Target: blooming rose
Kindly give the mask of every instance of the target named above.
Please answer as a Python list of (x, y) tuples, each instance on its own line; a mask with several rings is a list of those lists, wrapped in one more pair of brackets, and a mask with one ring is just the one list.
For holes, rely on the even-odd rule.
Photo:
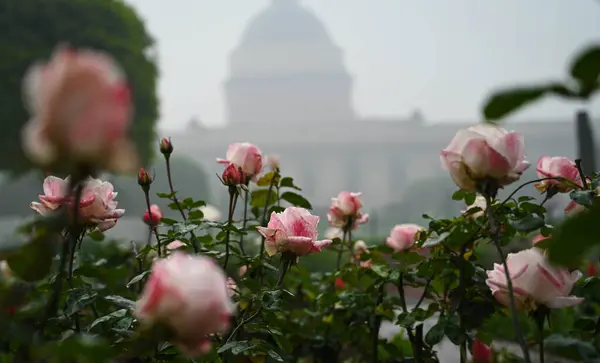
[(155, 261), (148, 281), (145, 286), (141, 296), (136, 305), (135, 315), (143, 324), (151, 324), (155, 322), (160, 322), (168, 325), (176, 333), (173, 341), (187, 356), (194, 357), (209, 351), (211, 347), (211, 342), (207, 335), (215, 333), (225, 333), (229, 328), (230, 320), (234, 307), (230, 300), (227, 279), (223, 272), (212, 259), (197, 255), (193, 256), (179, 251), (174, 251), (169, 257)]
[(403, 251), (409, 249), (413, 246), (415, 242), (418, 238), (418, 233), (425, 229), (419, 225), (413, 224), (399, 224), (394, 227), (391, 232), (390, 236), (386, 239), (386, 244), (397, 252)]
[(156, 226), (160, 223), (163, 216), (162, 212), (158, 205), (154, 204), (150, 206), (150, 210), (146, 210), (143, 216), (143, 220), (147, 225), (152, 226)]
[(500, 187), (511, 183), (519, 179), (522, 173), (530, 166), (525, 159), (524, 143), (521, 135), (516, 132), (509, 132), (497, 126), (486, 124), (481, 124), (458, 131), (446, 149), (441, 151), (441, 161), (444, 168), (448, 170), (455, 183), (462, 189), (470, 191), (477, 191), (477, 183), (487, 179), (494, 179)]
[(188, 246), (183, 242), (179, 240), (175, 240), (171, 242), (166, 246), (167, 251), (171, 251), (179, 249), (180, 248)]
[(230, 145), (226, 153), (226, 159), (217, 159), (217, 162), (224, 164), (233, 164), (241, 168), (245, 175), (247, 180), (256, 180), (263, 168), (262, 151), (256, 146), (247, 142), (245, 143), (234, 143)]
[(311, 214), (307, 209), (296, 207), (289, 207), (280, 213), (272, 213), (267, 228), (259, 226), (257, 228), (260, 234), (266, 238), (265, 244), (265, 248), (268, 254), (272, 255), (278, 252), (291, 252), (299, 256), (303, 256), (311, 253), (320, 252), (323, 247), (331, 244), (331, 240), (317, 240), (318, 235), (317, 226), (320, 218)]
[(353, 223), (352, 228), (355, 229), (361, 224), (368, 222), (368, 214), (364, 214), (360, 210), (362, 207), (362, 202), (360, 199), (361, 193), (357, 193), (342, 191), (336, 198), (332, 198), (332, 202), (327, 215), (330, 226), (343, 229), (351, 218)]
[(48, 63), (36, 63), (26, 72), (23, 82), (23, 89), (26, 105), (32, 117), (23, 130), (23, 149), (31, 160), (42, 165), (50, 165), (60, 160), (67, 160), (74, 163), (92, 164), (113, 171), (135, 171), (138, 159), (133, 146), (127, 136), (132, 114), (130, 90), (121, 69), (107, 53), (90, 50), (76, 50), (59, 45)]
[[(583, 275), (578, 271), (569, 272), (567, 269), (551, 266), (542, 249), (534, 247), (515, 253), (509, 253), (506, 260), (511, 277), (517, 310), (533, 310), (539, 305), (544, 305), (550, 308), (558, 308), (577, 305), (582, 302), (583, 298), (568, 295), (571, 291), (574, 284)], [(494, 264), (494, 269), (487, 272), (487, 278), (486, 283), (497, 300), (505, 306), (510, 306), (507, 282), (504, 267), (500, 264)]]
[(360, 262), (360, 267), (366, 268), (370, 268), (372, 266), (372, 262), (371, 260), (367, 260), (363, 261), (360, 258), (362, 254), (370, 252), (368, 247), (364, 241), (360, 240), (354, 244), (354, 258)]
[[(537, 163), (536, 170), (539, 178), (554, 178), (561, 177), (566, 179), (578, 186), (581, 187), (582, 183), (579, 171), (573, 161), (565, 157), (557, 157), (541, 156)], [(569, 184), (559, 180), (544, 180), (534, 186), (539, 190), (545, 192), (551, 185), (559, 192), (568, 192), (573, 188)]]
[(266, 164), (268, 164), (270, 168), (270, 169), (274, 171), (279, 169), (280, 167), (280, 159), (278, 155), (272, 154), (267, 157), (267, 161)]
[(487, 208), (487, 205), (485, 197), (481, 196), (477, 196), (473, 204), (469, 205), (466, 210), (461, 211), (464, 215), (466, 213), (470, 210), (476, 208), (480, 208), (481, 210), (477, 212), (475, 212), (469, 215), (470, 218), (475, 219), (476, 219), (484, 215)]
[[(115, 199), (118, 193), (114, 191), (113, 184), (92, 178), (89, 178), (84, 181), (84, 185), (81, 198), (79, 202), (79, 209), (78, 216), (80, 220), (87, 224), (94, 225), (101, 231), (105, 231), (115, 226), (118, 219), (123, 216), (125, 210), (116, 208), (118, 203)], [(30, 207), (41, 215), (45, 215), (54, 211), (64, 204), (73, 205), (73, 199), (68, 190), (70, 182), (70, 177), (65, 178), (64, 180), (54, 176), (47, 176), (43, 183), (43, 187), (44, 195), (38, 195), (40, 202), (31, 202)]]

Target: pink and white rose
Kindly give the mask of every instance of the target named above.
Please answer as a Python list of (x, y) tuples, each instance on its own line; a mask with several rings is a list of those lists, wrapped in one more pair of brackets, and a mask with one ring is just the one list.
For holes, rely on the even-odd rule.
[(518, 132), (509, 132), (498, 126), (486, 124), (481, 124), (464, 129), (459, 130), (448, 146), (441, 153), (441, 162), (443, 167), (449, 171), (453, 180), (461, 189), (476, 192), (478, 183), (488, 179), (494, 179), (500, 188), (519, 179), (521, 175), (530, 165), (526, 160), (523, 137)]
[(404, 251), (409, 249), (413, 247), (414, 243), (418, 240), (418, 234), (425, 229), (423, 227), (416, 224), (399, 224), (394, 227), (386, 241), (386, 244), (397, 252)]
[(153, 265), (151, 274), (136, 305), (135, 316), (144, 324), (151, 324), (158, 322), (168, 325), (176, 333), (173, 341), (182, 352), (190, 357), (195, 357), (210, 351), (211, 345), (209, 334), (225, 333), (229, 329), (231, 316), (234, 310), (234, 306), (231, 302), (227, 279), (224, 273), (213, 260), (207, 257), (198, 255), (193, 256), (179, 251), (174, 251), (169, 257), (155, 261)]
[(359, 210), (363, 207), (361, 199), (361, 193), (358, 193), (343, 191), (337, 197), (332, 198), (332, 202), (327, 215), (329, 226), (337, 228), (345, 228), (349, 220), (352, 219), (352, 228), (355, 229), (361, 224), (368, 222), (368, 215)]
[(370, 253), (370, 251), (368, 247), (364, 241), (360, 240), (354, 244), (354, 258), (359, 261), (359, 266), (363, 268), (368, 268), (372, 267), (372, 262), (369, 258), (369, 260), (361, 261), (361, 256), (366, 253), (366, 254)]
[[(575, 163), (568, 158), (564, 157), (557, 157), (543, 156), (539, 158), (536, 167), (536, 171), (539, 178), (564, 178), (577, 186), (582, 187), (582, 180), (578, 169)], [(534, 186), (540, 191), (545, 192), (550, 186), (554, 187), (556, 191), (565, 193), (572, 190), (572, 186), (563, 181), (550, 179), (548, 180), (544, 180)]]
[(58, 46), (48, 63), (39, 62), (28, 68), (23, 81), (23, 90), (26, 105), (32, 117), (23, 130), (23, 143), (24, 151), (31, 160), (43, 166), (51, 165), (61, 160), (67, 160), (73, 163), (97, 166), (116, 172), (135, 171), (139, 160), (135, 149), (128, 137), (128, 131), (132, 117), (132, 111), (130, 90), (123, 72), (111, 56), (103, 52), (85, 49), (76, 50), (65, 46)]
[[(114, 191), (113, 184), (93, 178), (89, 178), (83, 182), (84, 184), (81, 198), (79, 202), (78, 219), (84, 223), (95, 226), (101, 231), (105, 231), (115, 226), (118, 219), (124, 215), (125, 209), (117, 209), (118, 202), (115, 199), (118, 193)], [(70, 177), (63, 179), (53, 176), (47, 176), (43, 183), (43, 188), (44, 194), (38, 196), (40, 202), (32, 202), (29, 207), (43, 216), (53, 212), (63, 205), (67, 205), (70, 213), (73, 203), (73, 196), (69, 191)]]
[(263, 169), (263, 158), (261, 150), (255, 145), (246, 142), (244, 143), (234, 143), (230, 145), (226, 153), (225, 159), (217, 159), (217, 163), (228, 164), (233, 164), (241, 169), (244, 173), (247, 180), (256, 180)]
[(320, 218), (311, 214), (307, 209), (296, 207), (289, 207), (280, 213), (272, 213), (267, 228), (259, 226), (257, 228), (260, 234), (266, 238), (265, 243), (265, 249), (269, 255), (273, 255), (279, 252), (291, 252), (298, 256), (304, 256), (313, 253), (320, 252), (323, 247), (331, 244), (331, 240), (317, 240), (318, 235), (317, 226)]
[[(557, 267), (551, 265), (542, 249), (532, 247), (532, 248), (514, 253), (509, 253), (506, 260), (513, 287), (516, 305), (518, 310), (533, 310), (539, 305), (544, 305), (550, 308), (559, 308), (577, 305), (585, 299), (569, 295), (575, 283), (583, 274), (578, 271), (570, 272), (566, 269)], [(502, 305), (509, 306), (509, 294), (504, 267), (500, 264), (494, 264), (494, 269), (486, 272), (488, 277), (486, 283), (494, 296)]]

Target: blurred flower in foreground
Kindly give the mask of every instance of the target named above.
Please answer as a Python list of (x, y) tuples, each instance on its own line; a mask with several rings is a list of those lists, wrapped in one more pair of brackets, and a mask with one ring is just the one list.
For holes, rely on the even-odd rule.
[(85, 49), (78, 50), (63, 46), (58, 46), (48, 63), (37, 62), (27, 70), (23, 82), (23, 89), (26, 106), (32, 117), (23, 130), (23, 147), (26, 154), (32, 161), (42, 166), (49, 166), (57, 163), (103, 169), (116, 172), (133, 172), (137, 169), (138, 159), (135, 149), (128, 137), (128, 131), (132, 117), (131, 97), (129, 87), (122, 71), (111, 56), (103, 52)]
[(223, 272), (212, 259), (202, 256), (192, 256), (180, 251), (174, 251), (169, 257), (155, 261), (148, 281), (145, 286), (141, 296), (136, 305), (135, 315), (144, 324), (152, 324), (156, 322), (167, 324), (175, 333), (173, 341), (180, 350), (189, 357), (195, 357), (210, 351), (212, 345), (208, 334), (223, 333), (229, 329), (231, 316), (235, 306), (231, 303), (227, 279)]

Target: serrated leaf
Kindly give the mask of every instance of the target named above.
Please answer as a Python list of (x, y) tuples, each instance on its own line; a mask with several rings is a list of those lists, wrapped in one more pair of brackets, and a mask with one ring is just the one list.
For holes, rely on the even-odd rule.
[(598, 81), (600, 74), (600, 45), (597, 44), (589, 47), (576, 56), (570, 69), (571, 76), (579, 82), (584, 88), (597, 87)]
[(431, 347), (441, 342), (445, 336), (446, 322), (445, 320), (440, 319), (427, 333), (425, 336), (425, 342)]
[(260, 189), (252, 191), (250, 205), (253, 207), (263, 208), (266, 205), (274, 205), (277, 201), (277, 192), (274, 190), (269, 191), (269, 189)]
[(127, 313), (127, 309), (121, 309), (115, 311), (111, 313), (100, 317), (93, 321), (90, 325), (88, 329), (88, 331), (92, 329), (97, 325), (106, 322), (115, 318), (120, 318), (124, 317)]
[(450, 234), (450, 232), (444, 232), (438, 236), (429, 238), (423, 243), (422, 247), (429, 248), (433, 247), (443, 242)]
[(300, 188), (293, 183), (293, 178), (289, 177), (283, 177), (280, 181), (279, 186), (282, 187), (286, 187), (295, 189), (299, 191), (301, 191), (301, 188)]
[(112, 303), (117, 306), (128, 309), (133, 310), (135, 307), (135, 302), (124, 297), (116, 295), (108, 295), (110, 296), (105, 296), (104, 299)]
[(151, 272), (152, 271), (148, 270), (141, 273), (134, 277), (127, 283), (126, 287), (129, 288), (133, 285), (139, 282)]
[(510, 221), (510, 225), (517, 231), (526, 233), (531, 232), (545, 226), (545, 221), (544, 217), (537, 214), (530, 214), (518, 220), (514, 220)]

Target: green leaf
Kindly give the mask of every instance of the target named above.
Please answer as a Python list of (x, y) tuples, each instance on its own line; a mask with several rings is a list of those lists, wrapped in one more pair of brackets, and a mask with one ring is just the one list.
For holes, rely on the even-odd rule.
[(593, 45), (581, 52), (575, 59), (571, 66), (570, 71), (571, 76), (575, 79), (585, 88), (597, 87), (600, 71), (600, 45)]
[(111, 313), (100, 317), (93, 321), (91, 325), (89, 326), (88, 331), (95, 327), (97, 325), (106, 322), (115, 318), (121, 318), (125, 317), (127, 313), (127, 309), (121, 309), (115, 311)]
[(595, 205), (590, 209), (583, 211), (572, 217), (567, 218), (561, 225), (555, 228), (549, 242), (548, 251), (550, 261), (557, 264), (570, 267), (577, 267), (590, 249), (600, 244), (600, 211), (600, 206)]
[(104, 233), (98, 230), (93, 230), (87, 234), (88, 237), (95, 241), (103, 241), (105, 238)]
[[(36, 237), (29, 243), (24, 246), (16, 253), (7, 259), (8, 266), (16, 275), (25, 281), (31, 282), (40, 280), (47, 276), (51, 268), (55, 250), (55, 246), (61, 237), (52, 233), (46, 233)], [(67, 241), (62, 241), (62, 243), (67, 243)]]
[(127, 283), (126, 287), (129, 288), (133, 285), (139, 282), (151, 272), (152, 271), (148, 270), (141, 273), (134, 277)]
[(446, 323), (445, 319), (440, 319), (427, 333), (425, 337), (425, 342), (431, 347), (441, 342), (445, 335)]
[(94, 302), (98, 295), (96, 292), (87, 290), (79, 289), (75, 289), (69, 296), (65, 304), (65, 315), (69, 317), (75, 314)]
[[(273, 178), (276, 178), (277, 174), (278, 173), (273, 172), (269, 172), (264, 175), (258, 180), (256, 184), (259, 186), (263, 187), (267, 187), (270, 186), (273, 180)], [(277, 180), (275, 180), (274, 185), (276, 181)]]
[(483, 109), (483, 114), (487, 122), (498, 120), (531, 103), (540, 99), (548, 93), (553, 93), (566, 96), (573, 93), (564, 86), (560, 84), (552, 83), (552, 84), (509, 89), (498, 91), (486, 100)]
[(573, 191), (569, 193), (570, 198), (575, 202), (580, 205), (591, 207), (592, 206), (595, 194), (594, 191), (588, 190), (573, 190)]
[(450, 234), (450, 232), (444, 232), (438, 236), (429, 238), (424, 242), (422, 247), (428, 248), (433, 247), (443, 242)]
[(301, 191), (301, 188), (300, 188), (293, 183), (293, 178), (289, 177), (283, 177), (280, 181), (279, 187), (286, 187), (295, 189), (299, 191)]
[(510, 225), (517, 231), (526, 233), (531, 232), (545, 226), (545, 221), (544, 217), (537, 214), (530, 214), (518, 220), (514, 220), (510, 221)]
[(292, 192), (286, 192), (281, 195), (281, 199), (286, 201), (295, 206), (301, 207), (307, 209), (312, 209), (310, 202), (300, 195)]
[(244, 340), (242, 341), (231, 341), (227, 343), (226, 343), (219, 349), (217, 353), (221, 354), (222, 353), (230, 350), (233, 355), (237, 355), (253, 348), (257, 345), (256, 343), (249, 341)]
[(551, 335), (545, 339), (545, 350), (556, 355), (576, 361), (590, 362), (591, 361), (600, 359), (600, 355), (591, 343), (578, 340), (574, 338), (557, 335)]
[(117, 306), (128, 309), (133, 310), (135, 307), (135, 302), (124, 297), (116, 295), (108, 295), (110, 296), (105, 296), (104, 299), (112, 303)]
[(273, 350), (269, 350), (268, 352), (268, 356), (278, 362), (284, 362), (283, 358), (276, 352)]
[(257, 207), (261, 208), (267, 205), (271, 205), (277, 203), (277, 193), (274, 189), (269, 192), (269, 189), (260, 189), (252, 191), (250, 205), (253, 207)]

